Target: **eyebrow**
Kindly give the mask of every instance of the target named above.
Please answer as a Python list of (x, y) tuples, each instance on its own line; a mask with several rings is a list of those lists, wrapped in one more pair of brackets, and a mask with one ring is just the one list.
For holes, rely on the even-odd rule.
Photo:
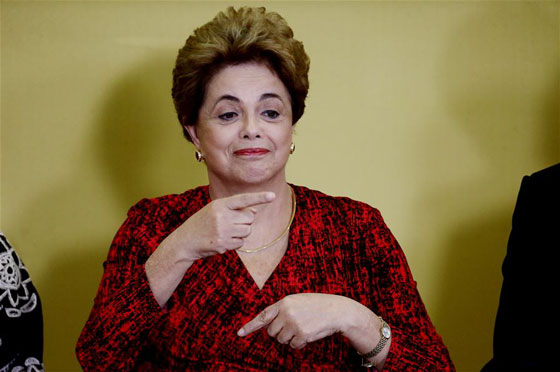
[[(221, 101), (224, 100), (235, 102), (237, 103), (240, 102), (239, 98), (235, 97), (236, 96), (228, 95), (226, 94), (219, 97), (219, 99), (215, 102), (214, 107)], [(271, 98), (275, 98), (279, 99), (283, 104), (284, 102), (282, 99), (278, 94), (274, 93), (263, 93), (259, 99), (259, 101), (262, 101)]]
[(232, 101), (236, 102), (240, 102), (240, 101), (237, 97), (230, 95), (222, 95), (216, 102), (216, 104), (221, 101), (224, 100)]
[(262, 101), (269, 98), (276, 98), (280, 100), (280, 101), (284, 103), (282, 99), (278, 94), (274, 93), (266, 93), (262, 95), (261, 96), (259, 100), (260, 101)]

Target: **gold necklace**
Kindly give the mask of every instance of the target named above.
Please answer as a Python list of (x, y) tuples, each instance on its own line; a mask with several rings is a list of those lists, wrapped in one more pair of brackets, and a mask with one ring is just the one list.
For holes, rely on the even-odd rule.
[(292, 201), (292, 209), (290, 219), (288, 224), (282, 233), (275, 239), (271, 242), (260, 247), (252, 249), (248, 249), (238, 248), (238, 250), (244, 252), (249, 253), (253, 253), (261, 251), (275, 244), (283, 238), (288, 232), (290, 228), (294, 218), (296, 210), (296, 197), (293, 188), (289, 186), (291, 191)]

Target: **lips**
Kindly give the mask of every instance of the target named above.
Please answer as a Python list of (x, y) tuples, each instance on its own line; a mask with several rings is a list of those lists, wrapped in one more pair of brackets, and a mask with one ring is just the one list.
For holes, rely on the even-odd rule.
[(244, 148), (246, 149), (241, 149), (234, 152), (235, 155), (240, 156), (255, 156), (264, 155), (270, 152), (268, 149), (262, 148)]

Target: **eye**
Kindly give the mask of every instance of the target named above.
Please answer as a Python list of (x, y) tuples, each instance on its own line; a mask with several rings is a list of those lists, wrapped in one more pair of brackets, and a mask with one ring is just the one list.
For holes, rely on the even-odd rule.
[(228, 121), (230, 121), (237, 117), (238, 114), (234, 112), (227, 112), (218, 116), (221, 120)]
[(279, 117), (280, 115), (277, 111), (273, 110), (265, 110), (263, 113), (263, 115), (271, 119), (275, 119)]

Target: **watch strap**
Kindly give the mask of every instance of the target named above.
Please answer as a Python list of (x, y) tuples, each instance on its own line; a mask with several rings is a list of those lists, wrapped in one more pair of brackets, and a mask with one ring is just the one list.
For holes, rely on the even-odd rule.
[(380, 330), (381, 338), (379, 342), (375, 347), (374, 349), (369, 352), (365, 354), (362, 354), (362, 357), (368, 359), (373, 357), (380, 353), (387, 343), (389, 339), (385, 337), (383, 333), (383, 329), (388, 326), (386, 322), (379, 316), (378, 317), (381, 322), (381, 326)]

